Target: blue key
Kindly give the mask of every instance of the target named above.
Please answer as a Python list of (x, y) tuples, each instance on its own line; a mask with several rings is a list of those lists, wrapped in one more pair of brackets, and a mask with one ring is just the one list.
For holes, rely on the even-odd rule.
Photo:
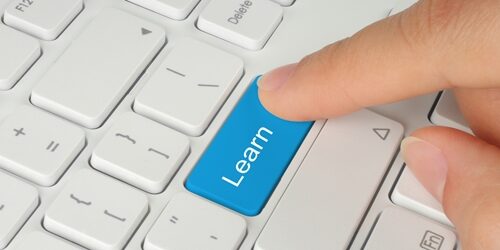
[(304, 138), (312, 126), (312, 122), (292, 122), (283, 120), (269, 113), (261, 104), (258, 97), (257, 78), (242, 97), (191, 173), (185, 184), (190, 191), (245, 215), (254, 216), (260, 213), (276, 186)]

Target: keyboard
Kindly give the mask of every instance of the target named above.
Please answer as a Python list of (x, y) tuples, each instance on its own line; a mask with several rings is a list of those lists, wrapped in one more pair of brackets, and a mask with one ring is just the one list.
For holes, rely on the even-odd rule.
[(453, 225), (444, 214), (440, 205), (418, 182), (405, 166), (399, 151), (400, 140), (414, 129), (434, 124), (454, 127), (471, 132), (458, 110), (452, 92), (445, 91), (359, 111), (342, 117), (314, 122), (291, 122), (282, 120), (267, 112), (258, 100), (256, 82), (261, 74), (281, 65), (297, 61), (303, 56), (333, 42), (351, 35), (361, 28), (407, 7), (413, 1), (268, 0), (0, 0), (0, 12), (4, 14), (0, 26), (0, 249), (45, 250), (93, 249), (196, 250), (279, 250), (362, 249), (373, 250), (404, 249), (449, 250), (460, 248)]

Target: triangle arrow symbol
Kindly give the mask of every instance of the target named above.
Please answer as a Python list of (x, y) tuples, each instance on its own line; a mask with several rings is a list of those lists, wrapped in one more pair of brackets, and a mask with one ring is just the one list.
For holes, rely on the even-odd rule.
[(377, 135), (380, 138), (385, 141), (387, 138), (390, 132), (390, 129), (384, 128), (374, 128), (373, 130)]
[(145, 28), (141, 28), (141, 31), (142, 35), (146, 35), (151, 33), (153, 32)]

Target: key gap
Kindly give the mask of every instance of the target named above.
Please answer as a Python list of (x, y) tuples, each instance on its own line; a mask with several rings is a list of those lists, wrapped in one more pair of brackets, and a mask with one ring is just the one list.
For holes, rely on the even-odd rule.
[[(376, 218), (373, 224), (373, 226), (372, 224), (368, 233), (368, 236), (364, 240), (363, 244), (361, 248), (362, 250), (365, 249), (366, 245), (371, 237), (374, 230), (376, 226), (377, 225), (381, 215), (381, 213), (379, 213)], [(351, 246), (348, 247), (348, 248), (349, 249)]]
[[(12, 86), (10, 89), (4, 90), (4, 92), (6, 92), (13, 89), (24, 79), (26, 75), (28, 75), (35, 66), (41, 59), (44, 54), (41, 44), (39, 49), (40, 53), (39, 55), (27, 69)], [(31, 104), (30, 98), (31, 92), (30, 92), (33, 88), (33, 86), (30, 86), (29, 89), (30, 90), (28, 93), (28, 100)], [(8, 26), (8, 27), (13, 28), (13, 27)], [(15, 30), (18, 31), (18, 30), (16, 28)], [(23, 32), (21, 31), (19, 31), (19, 32)], [(25, 34), (27, 33), (22, 33)]]
[[(291, 177), (289, 181), (284, 188), (282, 193), (276, 202), (275, 206), (271, 210), (269, 215), (265, 221), (252, 245), (255, 245), (256, 242), (260, 237), (264, 229), (267, 225), (272, 216), (273, 216), (274, 212), (283, 198), (284, 195), (295, 178), (296, 175), (313, 146), (321, 133), (321, 132), (326, 124), (325, 120), (314, 137), (307, 150), (304, 154), (304, 157), (297, 163), (298, 165)], [(313, 127), (319, 122), (315, 121), (308, 133), (301, 144), (301, 145), (297, 151), (294, 156), (294, 158), (304, 145), (304, 141), (308, 138)], [(280, 183), (278, 184), (268, 200), (271, 200), (273, 195)], [(289, 168), (288, 167), (280, 180), (281, 183), (283, 177), (287, 172)], [(242, 245), (246, 240), (245, 238), (240, 245)], [(262, 213), (266, 207), (264, 207)]]
[(437, 95), (431, 108), (427, 116), (428, 121), (432, 124), (434, 124), (431, 119), (432, 115), (435, 111), (435, 108), (436, 110), (438, 104), (441, 99), (444, 92), (445, 91), (440, 91)]
[[(364, 214), (361, 219), (359, 224), (354, 232), (353, 236), (352, 236), (349, 244), (348, 245), (347, 249), (351, 248), (354, 241), (357, 237), (357, 235), (362, 225), (366, 224), (366, 218), (371, 211), (372, 213), (372, 207), (375, 202), (375, 200), (379, 197), (379, 193), (382, 187), (385, 183), (387, 180), (388, 182), (387, 177), (390, 171), (394, 166), (396, 159), (399, 154), (400, 150), (398, 148), (393, 155), (392, 159), (388, 165), (386, 170), (368, 206)], [(368, 235), (368, 239), (371, 234), (371, 230)], [(392, 204), (392, 201), (389, 196), (389, 200)], [(390, 195), (392, 191), (389, 191), (388, 195)], [(396, 180), (398, 179), (400, 177), (397, 177)], [(400, 174), (401, 172), (403, 170), (400, 170)], [(376, 220), (377, 221), (378, 220), (378, 216)], [(375, 222), (374, 225), (376, 224)], [(363, 247), (364, 249), (364, 244)]]
[[(76, 20), (85, 9), (86, 8), (85, 4), (85, 0), (82, 0), (82, 7), (78, 13), (76, 13), (76, 14), (72, 20), (65, 26), (63, 30), (61, 30), (60, 34), (53, 40), (51, 41), (55, 41), (61, 37), (64, 33)], [(41, 40), (46, 41), (48, 40), (41, 39)], [(81, 33), (81, 32), (82, 31), (78, 32)]]
[(391, 203), (396, 205), (392, 199), (392, 195), (396, 187), (399, 182), (403, 172), (406, 167), (406, 165), (404, 162), (403, 164), (397, 176), (397, 177), (392, 185), (391, 190), (390, 188), (389, 196), (388, 196)]
[(63, 241), (69, 242), (84, 249), (85, 249), (85, 247), (69, 239), (63, 237), (47, 229), (44, 225), (44, 221), (45, 217), (43, 215), (41, 222), (41, 227), (44, 231), (45, 232), (49, 233), (50, 235), (55, 237), (60, 240)]
[[(137, 85), (137, 84), (143, 77), (153, 62), (155, 62), (157, 58), (160, 53), (165, 47), (167, 43), (166, 39), (165, 41), (162, 45), (158, 50), (151, 60), (145, 67), (129, 88), (122, 97), (121, 97), (116, 106), (112, 109), (110, 113), (102, 123), (99, 127), (98, 127), (94, 129), (98, 129), (102, 127), (108, 121), (111, 116), (115, 115), (116, 108), (117, 109), (122, 105), (123, 101), (124, 100), (129, 96), (131, 92)], [(134, 101), (133, 99), (129, 107), (131, 109), (130, 110), (134, 111), (133, 106)]]

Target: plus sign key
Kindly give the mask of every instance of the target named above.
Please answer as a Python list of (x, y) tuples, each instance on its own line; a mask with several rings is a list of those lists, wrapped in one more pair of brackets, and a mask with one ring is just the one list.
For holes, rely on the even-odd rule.
[(24, 128), (21, 128), (17, 129), (13, 129), (13, 130), (15, 133), (16, 138), (18, 136), (26, 135), (24, 131)]
[(85, 141), (84, 131), (61, 119), (30, 106), (23, 106), (14, 112), (0, 124), (0, 167), (15, 174), (25, 178), (37, 184), (44, 186), (50, 186), (54, 185), (84, 147)]

